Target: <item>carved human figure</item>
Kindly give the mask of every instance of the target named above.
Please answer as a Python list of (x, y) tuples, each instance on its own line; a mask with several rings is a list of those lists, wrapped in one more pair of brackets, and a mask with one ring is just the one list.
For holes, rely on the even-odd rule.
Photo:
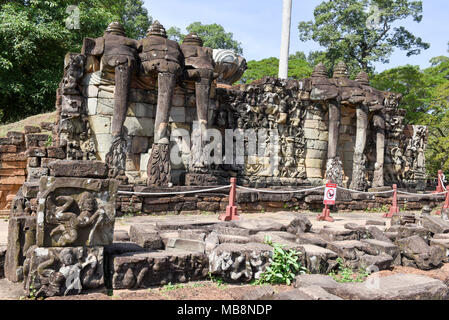
[[(158, 78), (158, 95), (156, 115), (154, 127), (154, 141), (147, 171), (149, 175), (147, 182), (148, 185), (161, 186), (167, 185), (171, 180), (170, 175), (169, 138), (169, 131), (168, 124), (173, 95), (176, 83), (176, 79), (180, 77), (184, 66), (184, 58), (181, 49), (176, 41), (169, 40), (163, 26), (157, 20), (148, 28), (147, 37), (139, 41), (140, 56), (144, 73)], [(168, 162), (163, 164), (159, 163), (160, 160)], [(164, 170), (162, 173), (157, 170)]]
[(111, 167), (113, 177), (124, 176), (125, 165), (126, 161), (126, 142), (124, 138), (124, 126), (127, 110), (127, 106), (132, 74), (136, 71), (136, 62), (138, 46), (137, 41), (126, 37), (124, 27), (118, 22), (112, 22), (107, 28), (103, 37), (93, 39), (85, 38), (83, 46), (82, 53), (101, 57), (100, 71), (115, 74), (114, 110), (112, 119), (111, 132), (113, 141), (110, 150), (106, 156), (106, 161)]
[[(50, 232), (50, 236), (54, 238), (57, 244), (61, 246), (65, 246), (75, 242), (78, 237), (78, 232), (80, 228), (92, 226), (104, 215), (104, 211), (100, 209), (96, 210), (97, 204), (93, 195), (89, 192), (84, 192), (81, 196), (79, 202), (80, 213), (79, 215), (73, 212), (68, 211), (76, 203), (72, 196), (60, 196), (56, 198), (56, 203), (64, 203), (57, 208), (54, 216), (48, 216), (48, 222), (55, 224), (59, 224)], [(92, 228), (91, 235), (95, 228)]]
[(211, 48), (203, 47), (203, 40), (195, 33), (190, 33), (185, 37), (181, 47), (185, 60), (185, 70), (184, 75), (186, 79), (195, 81), (196, 104), (197, 110), (197, 123), (194, 123), (194, 127), (192, 135), (193, 144), (191, 152), (191, 161), (190, 169), (196, 171), (204, 167), (204, 159), (203, 150), (204, 146), (203, 137), (208, 126), (208, 114), (211, 83), (217, 75), (214, 72), (215, 64), (213, 58), (213, 52)]

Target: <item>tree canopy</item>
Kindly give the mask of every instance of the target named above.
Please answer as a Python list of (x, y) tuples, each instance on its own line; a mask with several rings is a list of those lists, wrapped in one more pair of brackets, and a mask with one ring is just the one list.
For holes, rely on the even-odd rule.
[[(138, 38), (144, 36), (151, 20), (141, 0), (87, 0), (83, 2), (58, 0), (13, 0), (11, 1), (0, 1), (0, 122), (7, 122), (14, 121), (28, 116), (48, 111), (54, 109), (56, 89), (62, 77), (64, 56), (68, 52), (80, 52), (83, 37), (96, 37), (101, 36), (109, 23), (113, 21), (119, 21), (123, 23), (128, 36)], [(66, 8), (72, 4), (77, 5), (80, 11), (80, 29), (69, 29), (66, 25), (66, 20), (69, 16)]]
[[(188, 33), (196, 33), (202, 38), (204, 47), (209, 47), (213, 49), (227, 49), (234, 50), (238, 54), (243, 55), (243, 50), (241, 46), (241, 43), (233, 39), (233, 33), (229, 32), (226, 32), (222, 25), (216, 24), (208, 24), (204, 25), (200, 22), (194, 22), (187, 26), (186, 29)], [(167, 30), (167, 34), (170, 39), (177, 41), (181, 43), (185, 36), (178, 27), (172, 27)]]
[(407, 56), (419, 54), (423, 50), (427, 49), (431, 46), (402, 26), (394, 27), (395, 22), (409, 18), (418, 23), (422, 20), (422, 1), (396, 0), (329, 0), (323, 2), (314, 9), (314, 21), (304, 21), (299, 23), (300, 41), (314, 40), (326, 49), (324, 52), (319, 53), (315, 56), (327, 65), (328, 69), (332, 69), (339, 60), (343, 60), (353, 69), (353, 73), (357, 73), (361, 69), (370, 73), (374, 70), (373, 62), (388, 63), (391, 55), (396, 48), (406, 51)]
[[(274, 57), (269, 58), (260, 60), (261, 61), (252, 60), (247, 63), (248, 68), (242, 77), (241, 82), (246, 83), (250, 83), (255, 80), (260, 79), (265, 76), (277, 77), (279, 69), (279, 59)], [(310, 63), (306, 60), (304, 52), (298, 52), (293, 55), (289, 55), (288, 78), (301, 79), (305, 78), (311, 75), (313, 68)]]

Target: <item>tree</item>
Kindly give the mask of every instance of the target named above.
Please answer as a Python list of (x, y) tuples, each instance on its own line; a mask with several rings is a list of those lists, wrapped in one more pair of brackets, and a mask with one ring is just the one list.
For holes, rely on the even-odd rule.
[(431, 67), (422, 70), (417, 66), (412, 66), (408, 65), (387, 70), (377, 75), (372, 79), (371, 84), (374, 87), (381, 90), (387, 90), (401, 93), (403, 96), (401, 107), (407, 110), (405, 118), (406, 123), (415, 124), (427, 125), (429, 129), (428, 143), (426, 153), (426, 161), (427, 171), (429, 175), (436, 175), (437, 171), (441, 169), (449, 172), (449, 155), (447, 151), (449, 148), (449, 57), (441, 56), (430, 59)]
[[(332, 68), (340, 59), (344, 61), (349, 65), (368, 72), (374, 71), (373, 62), (388, 63), (392, 52), (397, 48), (407, 51), (406, 56), (417, 55), (424, 49), (428, 49), (430, 45), (414, 35), (403, 26), (393, 27), (394, 24), (401, 20), (410, 18), (419, 23), (422, 19), (422, 1), (398, 0), (331, 0), (323, 2), (314, 9), (314, 21), (300, 22), (298, 26), (300, 34), (300, 41), (314, 40), (326, 49), (325, 56), (321, 55), (321, 59), (325, 58)], [(355, 74), (359, 70), (354, 70)]]
[[(279, 66), (279, 58), (270, 57), (272, 58), (263, 59), (259, 61), (252, 60), (247, 63), (248, 68), (242, 77), (241, 81), (244, 83), (251, 83), (252, 81), (260, 79), (265, 76), (276, 77), (278, 76)], [(289, 56), (288, 77), (296, 79), (302, 79), (311, 75), (313, 68), (306, 60), (304, 52), (297, 52), (294, 54)]]
[(64, 56), (68, 52), (80, 52), (83, 37), (100, 37), (110, 22), (120, 20), (124, 25), (128, 36), (137, 38), (145, 35), (147, 28), (151, 21), (146, 10), (142, 7), (143, 2), (139, 0), (128, 0), (124, 1), (114, 0), (88, 0), (81, 2), (78, 6), (80, 13), (80, 30), (71, 30), (66, 27), (66, 20), (70, 15), (65, 11), (70, 4), (77, 4), (77, 1), (51, 0), (14, 0), (14, 1), (0, 1), (0, 121), (5, 122), (15, 121), (31, 115), (49, 111), (54, 109), (57, 87), (62, 77)]
[[(186, 27), (187, 33), (196, 33), (202, 38), (204, 47), (209, 47), (213, 49), (227, 49), (234, 50), (238, 54), (243, 55), (243, 50), (241, 46), (241, 43), (233, 39), (233, 33), (224, 31), (226, 30), (222, 26), (218, 24), (214, 24), (204, 25), (200, 22), (195, 22)], [(170, 40), (178, 41), (180, 44), (186, 35), (181, 32), (181, 29), (176, 27), (172, 27), (167, 30), (167, 35)]]

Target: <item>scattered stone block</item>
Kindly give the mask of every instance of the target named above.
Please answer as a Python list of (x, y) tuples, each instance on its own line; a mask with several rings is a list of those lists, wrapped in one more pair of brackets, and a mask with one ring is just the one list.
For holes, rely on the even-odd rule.
[(98, 246), (111, 244), (113, 240), (113, 232), (115, 221), (116, 194), (118, 185), (118, 181), (111, 179), (106, 179), (46, 177), (41, 177), (39, 187), (37, 217), (37, 246), (43, 247), (88, 246)]
[(313, 300), (312, 297), (298, 289), (292, 289), (294, 290), (290, 290), (279, 293), (272, 296), (272, 300)]
[(439, 217), (431, 216), (423, 216), (422, 219), (422, 223), (423, 227), (431, 231), (432, 233), (437, 234), (445, 234), (449, 233), (449, 222), (443, 220)]
[(212, 274), (219, 276), (227, 282), (248, 282), (254, 279), (258, 279), (265, 270), (269, 263), (269, 259), (272, 254), (273, 248), (265, 244), (256, 243), (240, 244), (235, 244), (225, 243), (217, 246), (209, 255), (209, 269)]
[(365, 253), (367, 249), (368, 245), (366, 243), (356, 240), (345, 240), (343, 241), (334, 241), (329, 243), (327, 248), (335, 252), (341, 257), (345, 259), (354, 260)]
[(183, 283), (189, 281), (202, 280), (206, 278), (208, 274), (208, 260), (205, 254), (198, 252), (168, 251), (161, 251), (157, 252), (127, 253), (112, 257), (113, 264), (112, 285), (112, 289), (128, 289), (147, 288), (154, 285), (164, 285), (170, 283)]
[(321, 237), (325, 240), (330, 242), (335, 241), (354, 240), (358, 240), (359, 237), (356, 231), (352, 230), (344, 229), (346, 230), (341, 230), (329, 228), (322, 228), (319, 233)]
[(297, 236), (297, 240), (299, 243), (310, 244), (311, 244), (325, 248), (327, 247), (328, 241), (324, 240), (319, 234), (311, 233), (304, 233), (302, 234), (298, 234)]
[(296, 215), (295, 217), (290, 223), (287, 227), (287, 232), (294, 234), (298, 234), (308, 232), (312, 229), (312, 224), (308, 218), (303, 215)]
[(104, 162), (98, 161), (69, 160), (58, 160), (50, 163), (49, 166), (51, 171), (51, 175), (55, 177), (73, 177), (106, 178), (108, 174), (108, 167)]
[(343, 300), (343, 299), (339, 297), (332, 294), (331, 294), (321, 287), (316, 285), (311, 285), (313, 286), (302, 287), (297, 289), (299, 292), (304, 294), (310, 297), (310, 300)]
[(386, 226), (386, 222), (385, 221), (371, 220), (366, 220), (365, 225), (374, 226)]
[(395, 262), (400, 263), (400, 251), (398, 247), (392, 243), (373, 239), (365, 239), (360, 241), (368, 245), (363, 249), (369, 254), (372, 255), (379, 255), (383, 253), (387, 254), (394, 258), (395, 259), (399, 257), (398, 261)]
[(273, 287), (269, 285), (263, 285), (249, 290), (242, 295), (239, 300), (271, 300), (276, 293), (277, 293), (274, 287)]
[(199, 230), (178, 230), (178, 237), (183, 239), (187, 239), (199, 241), (204, 241), (206, 237), (206, 232), (202, 230), (198, 229)]
[(24, 263), (24, 274), (25, 278), (24, 285), (25, 291), (27, 295), (32, 295), (36, 297), (47, 297), (67, 295), (79, 294), (83, 291), (104, 287), (104, 267), (103, 263), (104, 255), (104, 251), (102, 247), (77, 247), (55, 248), (40, 248), (34, 248), (27, 253), (27, 257)]
[(270, 219), (253, 219), (249, 220), (243, 220), (233, 221), (232, 224), (236, 227), (249, 230), (250, 234), (256, 234), (257, 232), (266, 231), (285, 231), (285, 226), (282, 224)]
[(373, 239), (385, 242), (393, 243), (392, 242), (386, 233), (385, 233), (378, 228), (374, 226), (370, 226), (369, 228), (368, 226), (368, 231)]
[(408, 225), (400, 226), (398, 229), (399, 234), (398, 235), (399, 238), (407, 238), (416, 235), (420, 237), (426, 241), (427, 243), (432, 237), (432, 233), (428, 229), (421, 226), (410, 224)]
[(449, 238), (447, 239), (435, 239), (435, 238), (430, 241), (430, 245), (433, 246), (441, 248), (442, 251), (445, 252), (445, 257), (443, 261), (446, 263), (449, 263)]
[(198, 252), (204, 253), (205, 251), (205, 242), (201, 241), (193, 240), (189, 239), (171, 238), (167, 240), (166, 248), (164, 248), (168, 251), (175, 250)]
[(313, 274), (318, 274), (329, 273), (333, 268), (336, 264), (337, 255), (334, 251), (314, 245), (308, 244), (302, 244), (301, 246), (302, 250), (301, 251), (304, 255), (305, 267)]
[(444, 251), (440, 248), (435, 246), (429, 246), (420, 236), (417, 235), (401, 239), (396, 242), (401, 251), (402, 256), (408, 259), (413, 261), (417, 268), (424, 270), (428, 270), (439, 267), (444, 259), (446, 255)]
[(252, 242), (256, 242), (252, 240), (252, 238), (242, 236), (228, 235), (218, 234), (218, 236), (220, 244), (223, 243), (238, 243), (242, 244)]
[(5, 257), (7, 249), (7, 247), (5, 246), (0, 246), (0, 279), (5, 277), (5, 272), (4, 274), (5, 266)]
[(335, 289), (340, 284), (334, 280), (331, 276), (318, 274), (302, 274), (304, 275), (300, 275), (296, 276), (293, 285), (296, 288), (300, 288), (312, 286), (318, 286), (326, 290), (331, 289)]
[(146, 249), (150, 249), (157, 250), (163, 248), (163, 243), (158, 231), (151, 225), (142, 225), (131, 225), (129, 234), (131, 241)]
[(377, 277), (373, 280), (369, 279), (363, 283), (343, 283), (334, 289), (328, 291), (344, 299), (353, 300), (443, 300), (447, 299), (448, 293), (448, 287), (442, 281), (428, 277), (414, 274), (396, 274), (386, 277)]
[[(371, 271), (385, 270), (390, 269), (390, 268), (393, 264), (393, 258), (390, 254), (382, 253), (378, 255), (372, 255), (366, 254), (361, 256), (356, 264), (359, 269), (363, 269), (366, 270), (367, 268)], [(378, 270), (373, 269), (375, 266)], [(400, 262), (400, 255), (399, 257), (399, 264)]]

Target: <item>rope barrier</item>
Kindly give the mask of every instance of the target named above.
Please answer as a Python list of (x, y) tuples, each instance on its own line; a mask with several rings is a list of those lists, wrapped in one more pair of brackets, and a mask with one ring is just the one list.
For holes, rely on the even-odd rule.
[(383, 194), (392, 193), (395, 191), (391, 190), (387, 191), (371, 192), (360, 191), (349, 189), (343, 187), (337, 186), (338, 189), (351, 192), (354, 193), (373, 194), (371, 195), (379, 194)]
[(312, 191), (321, 189), (325, 187), (326, 186), (321, 186), (307, 189), (293, 190), (288, 190), (290, 191), (284, 190), (277, 190), (279, 191), (274, 190), (270, 190), (258, 189), (240, 186), (237, 186), (237, 189), (239, 189), (256, 192), (267, 193), (283, 194), (296, 193), (300, 193)]
[(220, 190), (227, 189), (231, 187), (231, 185), (227, 185), (227, 186), (216, 187), (214, 188), (197, 190), (185, 191), (162, 192), (149, 193), (143, 192), (120, 191), (118, 191), (119, 194), (138, 195), (143, 195), (141, 196), (150, 195), (148, 196), (155, 195), (172, 195), (187, 194), (198, 193), (214, 191)]
[(447, 191), (438, 193), (428, 193), (424, 194), (420, 193), (411, 193), (403, 191), (398, 190), (397, 193), (402, 194), (414, 196), (420, 196), (424, 197), (429, 196), (435, 196), (442, 195), (447, 193)]

